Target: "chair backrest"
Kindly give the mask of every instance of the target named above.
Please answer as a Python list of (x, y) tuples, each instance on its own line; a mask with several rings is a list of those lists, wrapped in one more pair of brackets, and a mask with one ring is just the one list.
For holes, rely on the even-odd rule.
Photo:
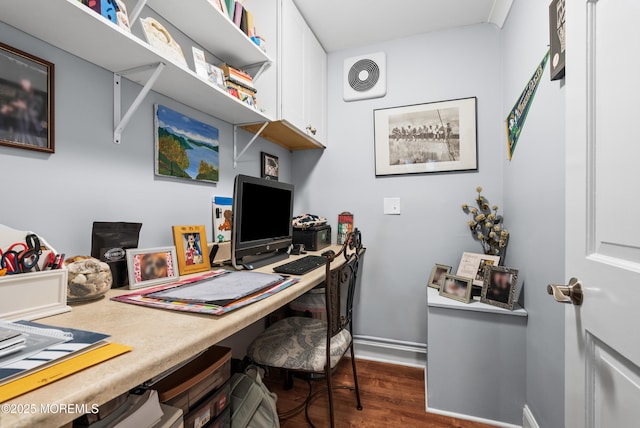
[[(325, 296), (326, 314), (328, 327), (327, 338), (328, 341), (342, 330), (347, 327), (351, 330), (353, 315), (353, 307), (355, 291), (360, 264), (360, 259), (365, 250), (361, 245), (358, 231), (358, 240), (355, 239), (351, 236), (347, 239), (340, 252), (335, 255), (329, 255), (326, 267)], [(331, 269), (331, 261), (343, 254), (346, 260), (342, 265)], [(346, 305), (341, 305), (341, 299), (346, 287)]]

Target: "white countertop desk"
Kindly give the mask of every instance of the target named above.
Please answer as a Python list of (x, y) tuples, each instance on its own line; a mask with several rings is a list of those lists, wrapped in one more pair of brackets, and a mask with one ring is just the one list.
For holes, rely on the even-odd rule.
[[(71, 327), (90, 330), (111, 335), (110, 341), (132, 346), (132, 351), (60, 380), (9, 401), (4, 404), (41, 404), (88, 404), (102, 404), (182, 362), (266, 316), (322, 282), (325, 277), (325, 269), (321, 267), (301, 277), (301, 281), (265, 299), (221, 316), (197, 314), (144, 307), (110, 300), (110, 297), (131, 292), (125, 289), (110, 290), (103, 300), (73, 306), (71, 312), (41, 319), (36, 321), (54, 326)], [(0, 427), (56, 427), (64, 425), (81, 415), (68, 413), (48, 414), (8, 414), (0, 412)], [(264, 272), (272, 272), (272, 264), (256, 270)], [(333, 263), (337, 265), (345, 260), (339, 256)], [(332, 249), (338, 252), (340, 247), (335, 245)], [(286, 261), (294, 260), (297, 256), (293, 256)]]

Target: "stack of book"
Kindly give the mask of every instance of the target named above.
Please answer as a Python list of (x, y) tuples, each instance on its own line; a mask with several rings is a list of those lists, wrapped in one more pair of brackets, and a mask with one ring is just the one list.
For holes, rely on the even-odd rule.
[(228, 16), (233, 23), (245, 33), (248, 37), (253, 38), (256, 34), (253, 15), (243, 5), (241, 1), (231, 0), (209, 0), (210, 3), (217, 9)]
[(256, 95), (257, 91), (253, 83), (253, 79), (248, 73), (230, 66), (226, 64), (222, 64), (220, 68), (221, 68), (224, 74), (228, 92), (242, 101), (255, 108), (257, 101)]

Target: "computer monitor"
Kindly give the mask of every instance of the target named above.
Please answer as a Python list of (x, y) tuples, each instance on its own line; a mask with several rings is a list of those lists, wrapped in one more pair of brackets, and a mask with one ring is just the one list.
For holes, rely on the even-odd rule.
[(287, 250), (292, 242), (292, 223), (294, 186), (286, 183), (243, 175), (239, 175), (235, 178), (233, 204), (232, 239), (232, 263), (234, 267), (239, 268), (252, 269), (285, 259), (289, 256)]

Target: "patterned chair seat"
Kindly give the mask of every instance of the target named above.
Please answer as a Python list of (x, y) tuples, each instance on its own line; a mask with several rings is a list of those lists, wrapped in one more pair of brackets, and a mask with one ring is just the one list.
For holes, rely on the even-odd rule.
[[(327, 326), (326, 322), (318, 319), (299, 317), (289, 317), (281, 320), (272, 325), (251, 344), (247, 351), (249, 358), (254, 362), (260, 365), (310, 372), (324, 372), (326, 359)], [(351, 341), (351, 334), (345, 329), (331, 339), (331, 368), (335, 367), (350, 345)]]

